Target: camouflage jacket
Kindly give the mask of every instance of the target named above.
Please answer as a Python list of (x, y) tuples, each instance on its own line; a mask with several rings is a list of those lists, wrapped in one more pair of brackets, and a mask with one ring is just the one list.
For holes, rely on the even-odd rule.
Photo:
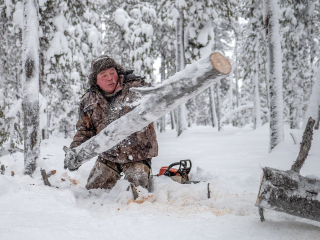
[[(121, 90), (117, 92), (112, 96), (105, 96), (105, 93), (100, 89), (94, 88), (89, 92), (85, 93), (80, 103), (79, 112), (79, 119), (76, 125), (77, 131), (69, 148), (75, 148), (92, 137), (98, 134), (112, 122), (134, 109), (134, 106), (130, 105), (137, 99), (136, 93), (128, 90), (132, 87), (141, 87), (147, 85), (142, 79), (135, 79), (123, 85)], [(134, 133), (124, 140), (99, 156), (106, 160), (119, 163), (125, 163), (150, 159), (158, 155), (158, 145), (153, 124), (152, 123), (141, 131)]]

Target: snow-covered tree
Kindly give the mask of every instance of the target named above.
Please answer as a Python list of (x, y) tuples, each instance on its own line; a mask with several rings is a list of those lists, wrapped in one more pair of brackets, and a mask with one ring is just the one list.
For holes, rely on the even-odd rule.
[(36, 168), (36, 163), (40, 153), (40, 140), (39, 117), (39, 34), (38, 36), (39, 28), (38, 5), (36, 0), (24, 0), (23, 3), (24, 6), (23, 11), (24, 18), (23, 33), (23, 74), (24, 78), (23, 87), (24, 88), (23, 95), (24, 132), (24, 148), (25, 174), (32, 175)]
[(309, 33), (306, 25), (307, 17), (307, 1), (300, 1), (282, 0), (282, 6), (283, 10), (281, 20), (283, 41), (282, 48), (284, 49), (283, 54), (283, 79), (285, 92), (284, 96), (285, 104), (284, 112), (286, 121), (290, 123), (290, 128), (294, 129), (299, 127), (303, 113), (306, 109), (306, 100), (310, 95), (312, 76), (312, 68), (310, 60), (310, 48), (308, 42), (307, 43)]
[(283, 83), (282, 78), (282, 58), (279, 19), (279, 6), (276, 0), (266, 0), (264, 6), (264, 19), (266, 23), (268, 46), (269, 79), (270, 95), (270, 142), (269, 149), (270, 151), (282, 141), (284, 140), (283, 108), (283, 98), (282, 87)]

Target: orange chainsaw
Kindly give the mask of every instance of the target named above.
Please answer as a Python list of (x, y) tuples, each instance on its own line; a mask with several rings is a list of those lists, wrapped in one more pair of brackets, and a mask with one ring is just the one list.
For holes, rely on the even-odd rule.
[[(156, 176), (162, 176), (162, 175), (170, 177), (173, 180), (179, 183), (184, 184), (198, 183), (201, 181), (190, 181), (189, 176), (189, 171), (190, 173), (192, 167), (192, 163), (191, 160), (187, 159), (185, 160), (180, 160), (180, 162), (177, 162), (173, 163), (168, 166), (161, 167), (160, 172), (156, 175), (151, 175), (149, 180), (148, 187), (149, 192), (153, 192), (153, 177)], [(175, 166), (179, 166), (179, 168), (172, 168)]]

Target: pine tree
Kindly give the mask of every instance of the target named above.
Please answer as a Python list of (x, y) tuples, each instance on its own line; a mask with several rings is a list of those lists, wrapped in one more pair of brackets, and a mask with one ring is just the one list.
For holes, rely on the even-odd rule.
[(11, 1), (1, 2), (0, 0), (0, 28), (1, 32), (0, 41), (0, 73), (1, 79), (0, 83), (3, 94), (2, 106), (0, 107), (2, 113), (0, 118), (2, 123), (0, 127), (0, 142), (5, 151), (13, 152), (17, 150), (17, 146), (21, 144), (23, 139), (23, 126), (21, 125), (22, 113), (21, 104), (22, 100), (21, 79), (22, 69), (21, 67), (22, 63), (21, 58), (22, 46), (22, 32), (21, 28), (22, 22), (22, 2), (17, 2), (15, 6)]
[(282, 141), (284, 140), (283, 108), (282, 79), (281, 45), (280, 41), (279, 16), (279, 7), (276, 0), (266, 0), (264, 7), (265, 15), (264, 13), (267, 31), (268, 45), (269, 70), (270, 104), (270, 151)]
[(36, 163), (40, 153), (40, 146), (39, 113), (39, 39), (38, 32), (39, 22), (37, 1), (33, 0), (23, 0), (24, 7), (23, 11), (24, 15), (23, 44), (24, 89), (23, 102), (24, 124), (24, 150), (25, 174), (32, 175), (36, 168)]

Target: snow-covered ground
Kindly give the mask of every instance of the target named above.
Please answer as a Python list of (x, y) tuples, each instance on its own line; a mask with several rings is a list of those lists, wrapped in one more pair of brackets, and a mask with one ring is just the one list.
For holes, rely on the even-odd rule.
[[(23, 175), (23, 153), (18, 153), (0, 158), (0, 162), (6, 166), (5, 176), (0, 175), (0, 240), (31, 239), (77, 240), (84, 239), (193, 239), (308, 239), (320, 239), (320, 223), (269, 210), (265, 211), (266, 222), (260, 222), (258, 210), (254, 205), (258, 191), (263, 165), (284, 170), (289, 170), (299, 151), (299, 144), (294, 145), (290, 132), (294, 134), (298, 142), (301, 142), (302, 130), (285, 129), (285, 141), (270, 154), (268, 152), (268, 126), (265, 126), (255, 131), (248, 127), (242, 129), (226, 127), (220, 132), (210, 127), (194, 127), (178, 139), (175, 132), (168, 129), (165, 133), (158, 133), (159, 149), (159, 156), (153, 160), (153, 174), (157, 173), (161, 167), (182, 159), (191, 159), (193, 164), (191, 175), (192, 180), (201, 180), (206, 182), (189, 185), (181, 185), (165, 177), (156, 177), (155, 182), (155, 191), (149, 194), (145, 189), (139, 188), (140, 198), (134, 203), (131, 191), (125, 191), (129, 184), (126, 180), (120, 180), (111, 191), (101, 190), (87, 191), (84, 187), (89, 173), (94, 163), (94, 159), (85, 164), (76, 172), (70, 172), (63, 169), (64, 154), (62, 147), (70, 144), (71, 139), (54, 137), (41, 143), (41, 156), (33, 178)], [(300, 172), (305, 176), (320, 177), (320, 131), (315, 131), (312, 147), (308, 159)], [(40, 173), (40, 168), (58, 171), (55, 175), (49, 178), (51, 184), (59, 188), (44, 186)], [(207, 183), (210, 183), (211, 198), (207, 200)], [(11, 170), (16, 174), (11, 177)]]

